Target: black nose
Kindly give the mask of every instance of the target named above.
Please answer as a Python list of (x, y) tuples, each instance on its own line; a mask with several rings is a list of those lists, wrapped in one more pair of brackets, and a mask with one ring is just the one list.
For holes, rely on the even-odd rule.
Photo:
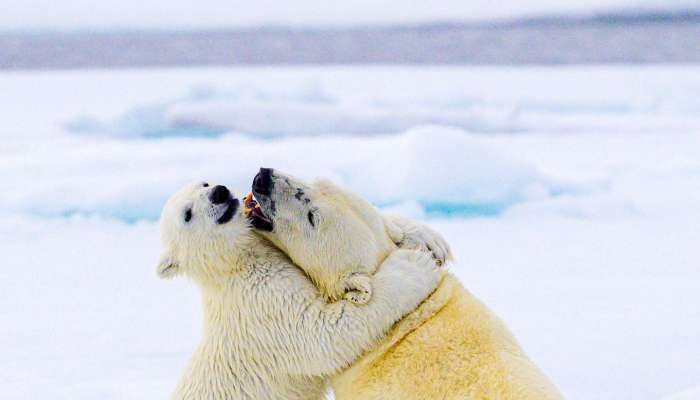
[(271, 193), (272, 185), (272, 175), (273, 169), (269, 168), (260, 168), (259, 172), (254, 178), (252, 187), (253, 191), (257, 194), (268, 195)]
[(210, 201), (214, 204), (219, 204), (226, 203), (231, 197), (230, 191), (226, 187), (221, 185), (216, 185), (211, 191), (209, 195)]

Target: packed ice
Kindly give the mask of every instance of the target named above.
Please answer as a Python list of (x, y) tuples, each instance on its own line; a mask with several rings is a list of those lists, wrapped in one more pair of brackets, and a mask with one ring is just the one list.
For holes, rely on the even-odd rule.
[(0, 73), (0, 102), (5, 110), (0, 135), (0, 172), (5, 187), (0, 198), (0, 239), (4, 259), (0, 274), (0, 398), (149, 399), (168, 397), (201, 335), (200, 300), (194, 286), (183, 280), (159, 281), (154, 272), (160, 250), (157, 220), (165, 198), (184, 183), (202, 179), (225, 184), (242, 198), (259, 166), (277, 168), (307, 179), (330, 178), (360, 193), (384, 210), (422, 219), (446, 235), (458, 257), (451, 269), (467, 287), (503, 318), (532, 357), (570, 399), (688, 399), (697, 397), (700, 347), (698, 230), (700, 226), (700, 69), (696, 67), (616, 67), (555, 68), (433, 67), (234, 68)]

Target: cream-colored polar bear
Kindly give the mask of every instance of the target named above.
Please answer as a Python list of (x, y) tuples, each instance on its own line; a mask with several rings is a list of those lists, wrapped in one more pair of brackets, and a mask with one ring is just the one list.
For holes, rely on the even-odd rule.
[(346, 367), (364, 351), (374, 346), (392, 324), (415, 308), (436, 286), (440, 275), (429, 255), (417, 251), (399, 250), (389, 255), (370, 283), (375, 291), (369, 304), (360, 306), (344, 299), (329, 305), (304, 273), (268, 241), (255, 234), (239, 203), (224, 186), (212, 186), (202, 183), (185, 187), (169, 199), (162, 212), (161, 223), (162, 240), (165, 251), (157, 269), (161, 277), (183, 274), (194, 280), (201, 289), (204, 308), (204, 336), (174, 394), (174, 399), (323, 399), (327, 377)]
[[(337, 400), (355, 399), (370, 400), (422, 400), (426, 399), (461, 400), (493, 399), (524, 400), (560, 399), (561, 395), (545, 375), (531, 362), (503, 323), (463, 287), (455, 277), (447, 273), (438, 288), (412, 313), (401, 320), (380, 344), (331, 381)], [(329, 291), (328, 297), (336, 297), (342, 292), (343, 278), (349, 276), (369, 277), (376, 262), (396, 250), (392, 242), (401, 241), (401, 219), (385, 219), (365, 200), (325, 180), (309, 184), (275, 170), (262, 169), (253, 182), (253, 192), (262, 207), (255, 213), (256, 225), (324, 290)], [(331, 253), (333, 249), (353, 249), (339, 252), (336, 257), (318, 257), (314, 255)], [(449, 248), (437, 248), (443, 257), (449, 256)], [(359, 236), (364, 237), (362, 241), (354, 240)]]
[[(253, 183), (253, 193), (246, 198), (254, 226), (304, 269), (325, 296), (330, 300), (340, 299), (349, 288), (363, 295), (359, 302), (368, 300), (371, 296), (371, 275), (389, 253), (396, 249), (398, 243), (403, 248), (412, 248), (431, 251), (440, 264), (450, 257), (449, 247), (440, 235), (423, 225), (397, 217), (382, 217), (367, 201), (349, 192), (337, 190), (330, 182), (321, 181), (312, 188), (297, 179), (279, 172), (274, 175), (271, 169), (261, 168)], [(266, 215), (274, 217), (274, 231), (269, 234), (273, 227)], [(253, 194), (260, 204), (254, 203)], [(277, 207), (277, 202), (281, 203), (282, 207)]]

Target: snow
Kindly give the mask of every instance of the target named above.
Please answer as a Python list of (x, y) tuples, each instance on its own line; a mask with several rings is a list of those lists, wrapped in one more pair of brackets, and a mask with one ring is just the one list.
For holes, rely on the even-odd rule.
[(55, 142), (46, 147), (33, 145), (18, 155), (5, 157), (5, 168), (10, 174), (11, 191), (0, 200), (0, 211), (43, 216), (94, 215), (115, 217), (123, 220), (156, 219), (166, 198), (186, 180), (209, 179), (231, 183), (241, 197), (250, 187), (251, 177), (260, 165), (270, 165), (286, 171), (297, 171), (300, 176), (311, 179), (317, 176), (329, 177), (364, 193), (371, 200), (381, 205), (393, 205), (409, 201), (419, 201), (428, 212), (471, 213), (482, 208), (497, 213), (515, 203), (559, 197), (565, 194), (596, 190), (596, 184), (569, 182), (542, 174), (530, 165), (504, 158), (465, 132), (436, 127), (416, 129), (397, 136), (372, 139), (341, 137), (321, 141), (317, 139), (285, 139), (274, 142), (263, 142), (235, 135), (209, 140), (177, 139), (165, 141), (84, 142), (80, 138), (63, 143)]
[[(115, 399), (167, 398), (199, 340), (202, 320), (197, 288), (185, 280), (158, 281), (154, 270), (160, 251), (156, 219), (165, 197), (182, 184), (199, 178), (225, 183), (243, 195), (259, 165), (279, 168), (308, 179), (323, 175), (347, 185), (385, 209), (421, 218), (446, 235), (458, 258), (451, 270), (509, 325), (529, 354), (571, 399), (697, 399), (700, 371), (700, 299), (697, 242), (700, 226), (700, 125), (697, 121), (700, 68), (693, 66), (661, 67), (551, 68), (258, 68), (0, 73), (0, 103), (5, 111), (0, 129), (0, 174), (5, 185), (0, 198), (0, 250), (4, 257), (0, 277), (0, 398)], [(471, 123), (473, 107), (497, 117), (504, 108), (517, 117), (491, 120), (491, 125)], [(251, 103), (260, 108), (257, 115), (245, 117)], [(440, 119), (450, 111), (457, 119)], [(295, 107), (312, 109), (299, 115)]]
[[(229, 131), (237, 131), (265, 138), (335, 134), (372, 135), (402, 132), (419, 125), (446, 125), (476, 132), (554, 132), (558, 133), (603, 132), (684, 132), (700, 128), (700, 103), (697, 98), (696, 72), (674, 67), (670, 70), (687, 78), (677, 81), (671, 76), (658, 74), (666, 69), (641, 69), (634, 74), (621, 70), (603, 70), (591, 67), (574, 70), (552, 70), (534, 77), (538, 82), (522, 81), (514, 69), (500, 68), (482, 74), (482, 69), (473, 69), (466, 73), (448, 68), (421, 71), (422, 77), (431, 83), (426, 87), (411, 86), (411, 75), (386, 76), (390, 69), (381, 69), (370, 77), (378, 87), (370, 93), (345, 90), (347, 76), (306, 76), (290, 87), (271, 86), (254, 76), (247, 81), (222, 88), (203, 83), (193, 85), (178, 96), (153, 102), (144, 101), (115, 117), (106, 119), (91, 114), (83, 115), (67, 122), (67, 128), (83, 134), (130, 138), (138, 137), (153, 138), (185, 135), (218, 136)], [(586, 87), (577, 83), (592, 74), (593, 87)], [(393, 85), (412, 88), (408, 93), (394, 90)], [(684, 88), (678, 82), (689, 82), (693, 86)], [(383, 76), (387, 78), (386, 83), (376, 79)]]
[(699, 398), (700, 398), (700, 388), (695, 388), (691, 389), (685, 390), (684, 391), (668, 397), (664, 398), (664, 400), (695, 400)]

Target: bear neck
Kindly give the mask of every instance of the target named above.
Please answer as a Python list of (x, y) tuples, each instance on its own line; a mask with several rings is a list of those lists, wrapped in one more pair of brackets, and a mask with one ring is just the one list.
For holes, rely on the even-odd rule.
[[(241, 375), (240, 364), (231, 369), (231, 360), (237, 360), (236, 356), (231, 354), (242, 342), (239, 327), (243, 324), (241, 308), (246, 306), (241, 303), (241, 289), (247, 287), (245, 282), (250, 280), (250, 275), (261, 272), (265, 275), (264, 268), (274, 268), (275, 263), (261, 265), (261, 260), (284, 259), (284, 255), (268, 241), (256, 236), (244, 249), (229, 257), (224, 258), (228, 264), (225, 268), (215, 268), (218, 272), (211, 276), (192, 277), (201, 289), (204, 321), (203, 336), (197, 349), (190, 360), (188, 367), (176, 390), (175, 399), (204, 398), (246, 398), (245, 393), (241, 392), (241, 380), (251, 374), (264, 374), (265, 371), (246, 371)], [(202, 396), (202, 390), (210, 391)]]
[(191, 264), (197, 267), (188, 269), (187, 274), (205, 293), (210, 292), (219, 294), (228, 287), (232, 279), (248, 273), (255, 268), (256, 262), (269, 253), (272, 246), (267, 240), (252, 233), (244, 238), (238, 238), (238, 242), (235, 247), (230, 248), (224, 253), (218, 248), (207, 248), (201, 249), (196, 253), (183, 254), (183, 258), (191, 260)]

